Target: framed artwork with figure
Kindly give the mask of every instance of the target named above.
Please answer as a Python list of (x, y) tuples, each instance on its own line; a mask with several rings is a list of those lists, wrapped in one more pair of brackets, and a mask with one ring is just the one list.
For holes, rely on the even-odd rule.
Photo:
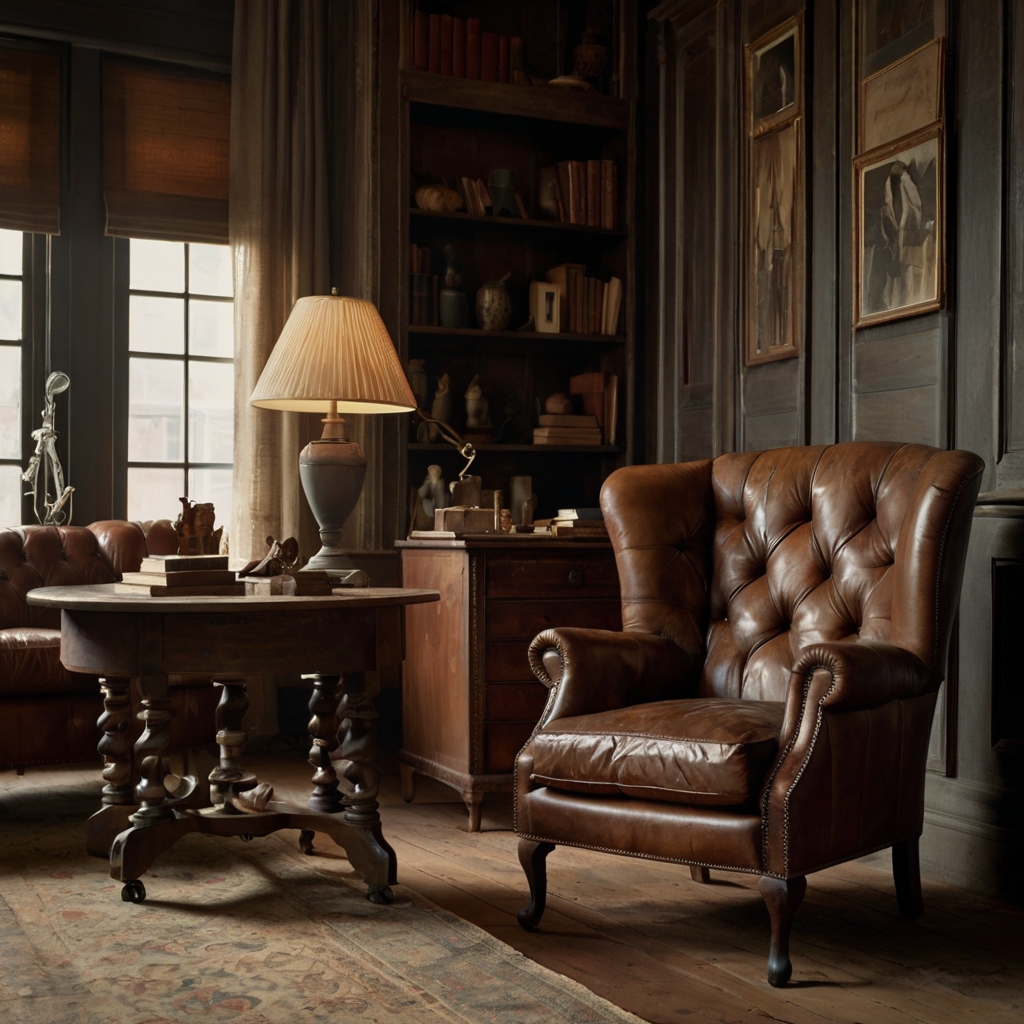
[(855, 272), (854, 327), (860, 327), (940, 309), (944, 302), (945, 252), (943, 137), (941, 124), (934, 124), (923, 130), (859, 156), (854, 162), (854, 261)]
[(755, 137), (803, 115), (803, 17), (802, 12), (782, 23), (746, 47), (746, 100), (749, 134)]
[(797, 356), (801, 350), (804, 328), (805, 230), (804, 208), (805, 198), (803, 147), (803, 118), (796, 118), (789, 124), (751, 140), (746, 217), (746, 364), (751, 365)]

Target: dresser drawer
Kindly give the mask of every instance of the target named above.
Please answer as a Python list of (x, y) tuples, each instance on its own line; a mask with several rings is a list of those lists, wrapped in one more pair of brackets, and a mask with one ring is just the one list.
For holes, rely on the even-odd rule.
[(528, 661), (529, 640), (517, 639), (513, 640), (488, 640), (485, 645), (484, 664), (484, 678), (489, 682), (519, 682), (535, 679)]
[(488, 555), (486, 575), (486, 597), (491, 598), (511, 598), (539, 594), (560, 598), (619, 597), (619, 585), (616, 566), (611, 548), (604, 550), (581, 550), (577, 555), (558, 548), (558, 557), (535, 552)]
[(621, 607), (618, 599), (540, 600), (499, 600), (487, 601), (485, 635), (487, 639), (516, 639), (531, 640), (543, 630), (556, 627), (579, 627), (620, 631), (621, 627)]
[(519, 723), (506, 723), (501, 722), (485, 724), (485, 772), (489, 774), (512, 773), (516, 756), (529, 738), (536, 723), (525, 722)]
[(550, 691), (538, 681), (530, 683), (509, 683), (487, 684), (486, 691), (485, 722), (524, 722), (537, 723), (546, 704)]

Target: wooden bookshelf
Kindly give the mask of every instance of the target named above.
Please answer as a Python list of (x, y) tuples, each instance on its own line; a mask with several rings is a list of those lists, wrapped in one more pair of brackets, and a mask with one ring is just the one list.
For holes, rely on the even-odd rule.
[[(413, 2), (402, 3), (396, 92), (382, 101), (381, 309), (405, 365), (412, 358), (425, 360), (428, 379), (427, 413), (439, 378), (447, 372), (453, 397), (452, 428), (465, 430), (464, 392), (472, 376), (479, 374), (496, 435), (493, 442), (477, 444), (472, 472), (483, 477), (483, 488), (508, 491), (510, 475), (533, 475), (538, 517), (552, 515), (559, 507), (596, 505), (601, 484), (613, 469), (634, 460), (634, 326), (638, 240), (635, 231), (635, 3), (631, 0), (597, 0), (610, 25), (608, 72), (592, 93), (542, 84), (521, 85), (456, 78), (412, 69)], [(622, 280), (622, 303), (617, 335), (516, 330), (528, 322), (528, 284), (559, 264), (585, 265), (585, 277)], [(456, 0), (451, 11), (457, 17), (479, 17), (484, 29), (521, 37), (531, 79), (570, 72), (574, 38), (543, 38), (544, 24), (582, 25), (589, 0), (528, 0), (515, 4)], [(618, 377), (618, 427), (614, 445), (532, 445), (532, 432), (547, 395), (569, 391), (569, 377), (598, 370)], [(619, 176), (615, 227), (608, 228), (560, 222), (539, 209), (537, 188), (540, 169), (568, 160), (614, 160)], [(494, 168), (512, 169), (528, 216), (519, 218), (419, 210), (413, 197), (421, 185), (487, 177)], [(430, 273), (443, 281), (445, 245), (453, 245), (461, 263), (468, 315), (465, 326), (452, 328), (435, 323), (413, 323), (410, 274), (412, 245), (430, 250)], [(408, 522), (410, 506), (430, 464), (440, 464), (449, 482), (465, 463), (451, 444), (418, 441), (414, 423), (400, 440), (395, 469), (402, 476), (405, 502), (399, 510), (400, 521)], [(507, 330), (480, 330), (474, 312), (477, 288), (508, 273), (513, 312)], [(538, 77), (534, 54), (547, 54), (548, 71)]]

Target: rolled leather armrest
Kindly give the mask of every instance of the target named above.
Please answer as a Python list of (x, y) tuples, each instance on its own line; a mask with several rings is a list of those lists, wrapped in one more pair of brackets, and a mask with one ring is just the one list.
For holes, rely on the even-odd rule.
[(700, 674), (702, 658), (685, 650), (672, 640), (652, 634), (637, 632), (618, 632), (580, 628), (559, 628), (544, 631), (533, 640), (529, 649), (530, 664), (537, 678), (554, 692), (541, 726), (554, 719), (612, 710), (630, 705), (686, 696), (695, 689)]
[(800, 718), (816, 711), (818, 705), (831, 711), (852, 711), (879, 707), (893, 700), (913, 698), (936, 690), (942, 681), (915, 654), (893, 644), (859, 641), (839, 641), (814, 644), (803, 649), (794, 663), (787, 698), (780, 747), (784, 747), (799, 725)]

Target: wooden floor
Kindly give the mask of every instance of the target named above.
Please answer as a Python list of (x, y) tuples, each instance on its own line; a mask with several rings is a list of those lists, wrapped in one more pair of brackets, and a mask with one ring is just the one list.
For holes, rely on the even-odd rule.
[[(511, 945), (542, 965), (568, 976), (653, 1024), (771, 1021), (906, 1024), (910, 1022), (1020, 1024), (1024, 1019), (1024, 910), (938, 883), (924, 882), (926, 916), (913, 923), (899, 918), (885, 855), (813, 875), (792, 935), (793, 983), (775, 991), (764, 980), (769, 923), (753, 876), (713, 872), (710, 886), (692, 882), (685, 867), (561, 848), (549, 856), (549, 903), (539, 931), (528, 935), (514, 921), (527, 893), (511, 833), (511, 798), (487, 796), (481, 833), (467, 834), (465, 809), (454, 790), (420, 778), (412, 804), (402, 802), (396, 762), (387, 761), (382, 797), (383, 831), (398, 855), (399, 881)], [(248, 758), (247, 765), (275, 786), (277, 796), (305, 800), (311, 771), (300, 752)], [(0, 773), (0, 788), (59, 781), (63, 769), (37, 769), (22, 779)], [(337, 856), (340, 850), (324, 836), (316, 837), (320, 854)]]

